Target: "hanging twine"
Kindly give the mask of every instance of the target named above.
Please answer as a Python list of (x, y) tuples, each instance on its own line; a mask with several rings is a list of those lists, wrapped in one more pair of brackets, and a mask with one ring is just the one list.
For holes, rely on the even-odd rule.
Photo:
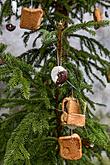
[(58, 36), (57, 49), (57, 65), (60, 66), (62, 65), (62, 35), (64, 27), (62, 22), (60, 21), (58, 24)]
[(30, 8), (33, 8), (33, 0), (31, 0), (31, 3)]

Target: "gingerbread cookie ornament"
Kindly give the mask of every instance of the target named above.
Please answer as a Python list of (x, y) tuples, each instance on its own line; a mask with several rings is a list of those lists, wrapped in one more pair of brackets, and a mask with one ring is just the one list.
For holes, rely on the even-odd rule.
[(93, 17), (94, 15), (94, 21), (99, 22), (103, 20), (102, 12), (101, 12), (100, 8), (96, 7), (94, 10)]
[(82, 145), (80, 136), (77, 134), (73, 134), (70, 136), (59, 137), (58, 141), (60, 148), (60, 156), (65, 159), (70, 160), (76, 160), (81, 159), (82, 155)]
[(67, 97), (63, 99), (62, 106), (62, 110), (63, 112), (61, 116), (61, 121), (63, 125), (67, 125), (67, 126), (72, 128), (73, 127), (80, 127), (85, 126), (85, 115), (81, 114), (80, 110), (80, 106), (78, 100), (74, 98), (71, 97)]
[(40, 7), (36, 9), (32, 7), (32, 4), (30, 8), (24, 7), (23, 7), (21, 11), (20, 24), (20, 28), (22, 28), (30, 30), (36, 30), (40, 28), (41, 23), (44, 12), (43, 11), (41, 8), (42, 7)]
[[(103, 19), (103, 15), (101, 9), (97, 7), (95, 7), (93, 14), (94, 21), (97, 22), (101, 22)], [(99, 26), (101, 25), (94, 25), (94, 27), (96, 30), (101, 27)]]

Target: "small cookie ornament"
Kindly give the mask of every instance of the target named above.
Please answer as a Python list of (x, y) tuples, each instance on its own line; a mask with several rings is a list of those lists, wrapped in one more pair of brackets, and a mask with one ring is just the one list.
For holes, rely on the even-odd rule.
[(40, 8), (35, 9), (31, 8), (24, 7), (23, 9), (22, 7), (20, 22), (20, 28), (22, 28), (32, 30), (36, 30), (40, 28), (40, 25), (42, 20), (43, 14), (43, 10)]
[(82, 145), (80, 136), (77, 134), (73, 134), (70, 136), (59, 137), (58, 141), (60, 146), (60, 156), (65, 159), (70, 160), (76, 160), (81, 159), (82, 155)]
[(93, 15), (94, 16), (94, 20), (97, 22), (99, 22), (103, 20), (102, 12), (101, 12), (100, 8), (96, 7), (98, 8), (95, 8)]
[(80, 111), (80, 106), (78, 100), (74, 98), (69, 97), (65, 97), (67, 98), (64, 98), (62, 104), (62, 108), (63, 114), (61, 116), (61, 120), (62, 124), (67, 125), (70, 129), (70, 127), (73, 128), (77, 127), (81, 127), (85, 126), (85, 115), (81, 114)]
[(52, 69), (51, 73), (51, 77), (53, 81), (56, 85), (62, 85), (67, 79), (67, 70), (61, 66), (56, 66)]
[[(97, 22), (101, 22), (103, 20), (103, 16), (101, 11), (100, 8), (96, 7), (98, 8), (95, 8), (93, 13), (94, 21)], [(94, 28), (97, 29), (101, 26), (99, 25), (95, 25)]]

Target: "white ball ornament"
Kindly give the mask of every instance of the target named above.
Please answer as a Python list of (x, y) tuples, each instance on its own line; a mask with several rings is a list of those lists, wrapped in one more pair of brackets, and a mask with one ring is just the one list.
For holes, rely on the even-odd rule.
[(58, 85), (60, 85), (64, 83), (67, 79), (67, 70), (61, 66), (56, 66), (52, 69), (51, 73), (51, 77), (54, 83)]

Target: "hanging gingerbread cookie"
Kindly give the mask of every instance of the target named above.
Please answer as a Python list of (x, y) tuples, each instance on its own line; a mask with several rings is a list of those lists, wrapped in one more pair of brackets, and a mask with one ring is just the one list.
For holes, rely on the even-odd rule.
[(77, 99), (71, 97), (67, 97), (63, 99), (62, 106), (62, 110), (63, 112), (61, 116), (61, 121), (63, 125), (66, 125), (70, 128), (78, 127), (82, 127), (85, 126), (85, 115), (83, 114), (81, 114), (79, 102)]
[(70, 160), (76, 160), (81, 159), (82, 155), (82, 144), (80, 136), (77, 134), (73, 134), (70, 136), (65, 136), (59, 137), (58, 141), (60, 148), (60, 156), (65, 159)]
[[(94, 9), (93, 16), (95, 22), (101, 22), (103, 19), (103, 15), (101, 9), (99, 7), (95, 7)], [(94, 28), (97, 29), (101, 26), (99, 25), (95, 25)]]
[(44, 11), (43, 13), (43, 11), (40, 7), (38, 8), (33, 8), (32, 0), (31, 1), (31, 6), (30, 8), (24, 7), (23, 7), (21, 11), (20, 24), (20, 28), (22, 28), (32, 30), (36, 30), (40, 28), (41, 23)]

